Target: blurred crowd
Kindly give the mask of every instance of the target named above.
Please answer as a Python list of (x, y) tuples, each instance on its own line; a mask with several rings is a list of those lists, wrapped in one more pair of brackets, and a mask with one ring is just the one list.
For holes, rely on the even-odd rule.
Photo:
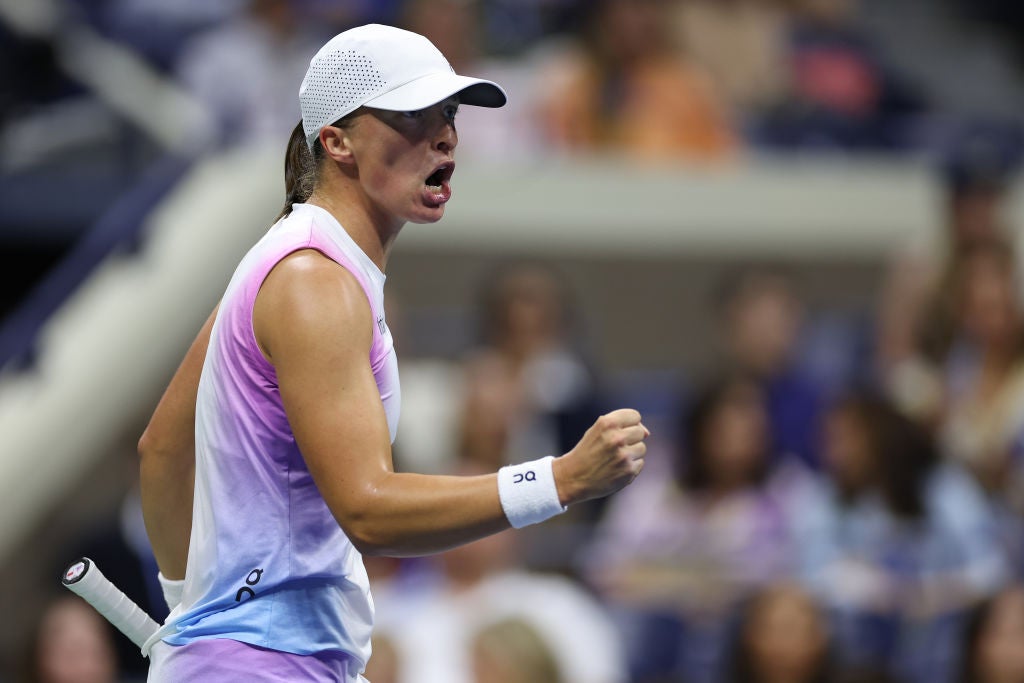
[[(59, 5), (66, 16), (129, 50), (196, 98), (214, 121), (212, 130), (196, 129), (197, 143), (214, 147), (285, 137), (299, 117), (295, 93), (310, 58), (325, 38), (349, 26), (374, 21), (403, 26), (429, 36), (459, 72), (495, 78), (510, 92), (510, 107), (502, 113), (465, 112), (460, 126), (473, 142), (467, 153), (519, 156), (597, 150), (651, 159), (683, 159), (698, 163), (732, 160), (749, 149), (916, 150), (938, 143), (936, 127), (948, 113), (944, 95), (889, 57), (885, 42), (868, 29), (864, 14), (885, 20), (884, 3), (862, 0), (351, 0), (212, 0), (165, 3), (149, 0), (65, 0)], [(19, 35), (6, 28), (2, 32), (4, 63), (30, 67), (4, 69), (3, 124), (33, 117), (54, 117), (54, 103), (80, 104), (82, 88), (61, 70), (57, 40)], [(965, 32), (990, 27), (994, 41), (1002, 34), (1011, 64), (1019, 46), (1021, 16), (1001, 3), (934, 0), (923, 19), (943, 15), (951, 25), (966, 24)], [(96, 135), (110, 135), (94, 115), (80, 120), (82, 128), (97, 124)], [(944, 73), (947, 84), (970, 79), (970, 73)], [(64, 140), (70, 146), (87, 144), (81, 132)], [(940, 52), (966, 51), (964, 45), (946, 44)], [(994, 81), (1012, 99), (1014, 89)]]
[[(749, 267), (724, 275), (711, 306), (718, 316), (698, 322), (718, 329), (717, 357), (700, 370), (687, 367), (671, 396), (644, 408), (653, 433), (646, 471), (633, 485), (610, 499), (578, 507), (545, 525), (476, 543), (432, 560), (373, 563), (382, 657), (370, 665), (379, 682), (474, 681), (813, 683), (828, 681), (899, 681), (913, 683), (1024, 681), (1024, 311), (1015, 226), (1007, 224), (1006, 202), (1014, 169), (990, 139), (970, 137), (943, 169), (947, 211), (933, 250), (910, 244), (893, 256), (875, 311), (842, 338), (816, 334), (815, 327), (831, 311), (809, 311), (792, 276), (782, 268)], [(615, 380), (595, 361), (580, 332), (583, 315), (563, 274), (549, 262), (509, 262), (480, 285), (478, 344), (439, 372), (437, 359), (404, 358), (407, 413), (429, 412), (433, 419), (401, 429), (395, 455), (401, 468), (478, 473), (545, 453), (565, 453), (598, 414), (623, 402)]]
[[(11, 286), (0, 293), (0, 316), (14, 308), (35, 279), (113, 206), (146, 180), (146, 172), (167, 157), (193, 159), (237, 145), (282, 144), (299, 118), (296, 90), (311, 56), (327, 38), (350, 26), (373, 21), (400, 25), (429, 36), (459, 72), (498, 80), (510, 94), (509, 106), (493, 112), (468, 107), (459, 115), (460, 156), (504, 162), (599, 154), (641, 163), (678, 162), (700, 167), (742, 164), (744, 159), (763, 154), (876, 154), (940, 157), (968, 120), (999, 131), (1007, 150), (1020, 147), (1024, 85), (1020, 78), (1024, 29), (1020, 11), (999, 0), (184, 0), (38, 0), (36, 14), (58, 17), (49, 33), (21, 30), (0, 8), (0, 199), (6, 210), (0, 220), (0, 263), (11, 275)], [(61, 186), (66, 202), (46, 200), (54, 186)]]
[[(349, 0), (72, 0), (67, 9), (103, 35), (128, 47), (203, 103), (216, 125), (197, 142), (209, 149), (284, 138), (299, 118), (295, 92), (310, 57), (327, 36), (353, 24), (377, 21), (405, 26), (431, 37), (459, 72), (493, 78), (509, 90), (510, 106), (501, 113), (464, 111), (458, 115), (464, 153), (504, 159), (591, 150), (650, 160), (735, 163), (752, 150), (943, 151), (944, 222), (929, 245), (910, 244), (893, 256), (876, 310), (842, 339), (814, 334), (817, 320), (786, 270), (744, 268), (724, 277), (712, 307), (719, 317), (693, 323), (717, 328), (719, 358), (701, 371), (685, 367), (684, 378), (648, 415), (652, 434), (647, 469), (631, 487), (611, 499), (582, 505), (542, 526), (499, 535), (427, 560), (367, 559), (379, 620), (368, 678), (373, 683), (1023, 683), (1024, 679), (1024, 297), (1018, 227), (1005, 221), (1021, 132), (1003, 123), (935, 129), (943, 114), (924, 88), (894, 67), (861, 24), (855, 0)], [(472, 474), (570, 448), (600, 413), (621, 403), (622, 395), (581, 338), (581, 312), (565, 276), (548, 262), (511, 262), (480, 284), (477, 343), (457, 360), (401, 356), (405, 415), (394, 453), (399, 469)], [(107, 683), (144, 678), (144, 665), (75, 598), (56, 600), (42, 616), (23, 664), (36, 683)], [(0, 124), (9, 125), (79, 100), (83, 91), (57, 70), (51, 44), (9, 34), (0, 41), (0, 73), (17, 87), (1, 91)], [(161, 613), (134, 493), (109, 533), (83, 546), (151, 614)], [(1010, 3), (934, 1), (948, 13), (1002, 26), (1011, 49), (1020, 50), (1022, 16)], [(97, 144), (79, 136), (64, 138), (65, 153)]]
[[(947, 219), (938, 250), (895, 253), (875, 314), (861, 326), (868, 343), (839, 343), (821, 362), (813, 330), (822, 311), (809, 312), (789, 272), (766, 267), (743, 268), (724, 277), (712, 303), (718, 317), (697, 322), (718, 329), (718, 359), (699, 372), (689, 368), (669, 398), (652, 402), (644, 416), (652, 431), (647, 467), (633, 485), (611, 498), (578, 506), (542, 526), (501, 534), (429, 559), (367, 558), (378, 617), (368, 678), (374, 683), (819, 683), (832, 682), (1007, 683), (1024, 681), (1024, 301), (1014, 234), (1003, 219), (1011, 168), (992, 167), (985, 145), (976, 143), (946, 169)], [(565, 453), (600, 413), (623, 402), (617, 385), (588, 351), (573, 290), (558, 267), (543, 261), (510, 261), (480, 282), (476, 343), (456, 359), (401, 354), (406, 415), (424, 417), (402, 425), (394, 453), (398, 468), (472, 475), (547, 453)], [(143, 675), (138, 655), (115, 655), (111, 634), (75, 600), (60, 599), (42, 617), (29, 660), (37, 682), (107, 683)], [(133, 568), (115, 580), (157, 615), (160, 608), (138, 523), (137, 497), (130, 493), (118, 521), (81, 549), (113, 572)], [(403, 326), (398, 305), (393, 325)]]

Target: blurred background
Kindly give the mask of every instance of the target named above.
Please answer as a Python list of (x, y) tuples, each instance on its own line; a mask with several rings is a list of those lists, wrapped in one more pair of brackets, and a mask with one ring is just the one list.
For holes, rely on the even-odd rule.
[(1024, 141), (1024, 8), (1005, 0), (0, 0), (0, 539), (0, 682), (93, 683), (145, 680), (144, 660), (57, 582), (63, 566), (84, 554), (158, 619), (165, 614), (138, 505), (135, 445), (159, 396), (245, 250), (267, 229), (282, 203), (285, 137), (298, 120), (297, 88), (310, 58), (326, 38), (371, 20), (406, 27), (431, 37), (459, 72), (500, 81), (511, 97), (504, 110), (461, 110), (455, 197), (440, 225), (407, 226), (388, 267), (388, 314), (397, 342), (405, 401), (394, 459), (401, 470), (473, 473), (569, 449), (602, 410), (636, 406), (652, 431), (647, 469), (635, 484), (610, 500), (579, 506), (551, 522), (424, 560), (369, 560), (379, 621), (368, 678), (374, 683), (1024, 682), (1024, 311), (1018, 240), (1024, 219), (1020, 163)]

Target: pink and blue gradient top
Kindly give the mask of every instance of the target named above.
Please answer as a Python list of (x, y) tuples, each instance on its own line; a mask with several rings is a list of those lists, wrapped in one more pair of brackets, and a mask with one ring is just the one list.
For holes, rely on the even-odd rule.
[(274, 368), (259, 351), (253, 332), (252, 315), (256, 294), (272, 268), (287, 255), (301, 249), (317, 249), (353, 274), (365, 290), (374, 318), (373, 341), (367, 360), (374, 372), (393, 441), (399, 417), (400, 387), (392, 337), (384, 321), (383, 292), (385, 276), (327, 211), (312, 205), (296, 204), (291, 214), (277, 223), (242, 260), (225, 293), (214, 326), (198, 392), (196, 431), (196, 481), (191, 540), (182, 606), (172, 612), (159, 636), (173, 646), (209, 638), (228, 638), (270, 649), (299, 654), (342, 651), (364, 666), (369, 656), (373, 606), (362, 558), (335, 520), (319, 492), (299, 450), (283, 407)]

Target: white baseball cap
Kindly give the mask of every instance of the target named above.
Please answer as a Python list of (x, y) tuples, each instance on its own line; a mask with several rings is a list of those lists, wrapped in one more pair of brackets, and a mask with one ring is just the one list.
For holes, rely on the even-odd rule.
[(312, 59), (299, 91), (302, 120), (307, 143), (311, 150), (322, 128), (363, 106), (396, 111), (414, 111), (426, 108), (458, 93), (463, 104), (491, 107), (503, 107), (507, 98), (502, 88), (491, 81), (457, 75), (439, 50), (426, 38), (416, 33), (385, 25), (369, 24), (344, 31), (326, 43)]

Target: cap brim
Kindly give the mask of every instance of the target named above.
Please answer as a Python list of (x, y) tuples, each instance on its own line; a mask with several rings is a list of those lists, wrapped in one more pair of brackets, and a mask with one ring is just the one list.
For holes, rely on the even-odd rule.
[(462, 104), (495, 108), (503, 106), (508, 101), (504, 90), (494, 82), (482, 79), (462, 76), (452, 73), (437, 72), (423, 76), (363, 103), (367, 107), (396, 111), (415, 111), (429, 107), (457, 93)]

